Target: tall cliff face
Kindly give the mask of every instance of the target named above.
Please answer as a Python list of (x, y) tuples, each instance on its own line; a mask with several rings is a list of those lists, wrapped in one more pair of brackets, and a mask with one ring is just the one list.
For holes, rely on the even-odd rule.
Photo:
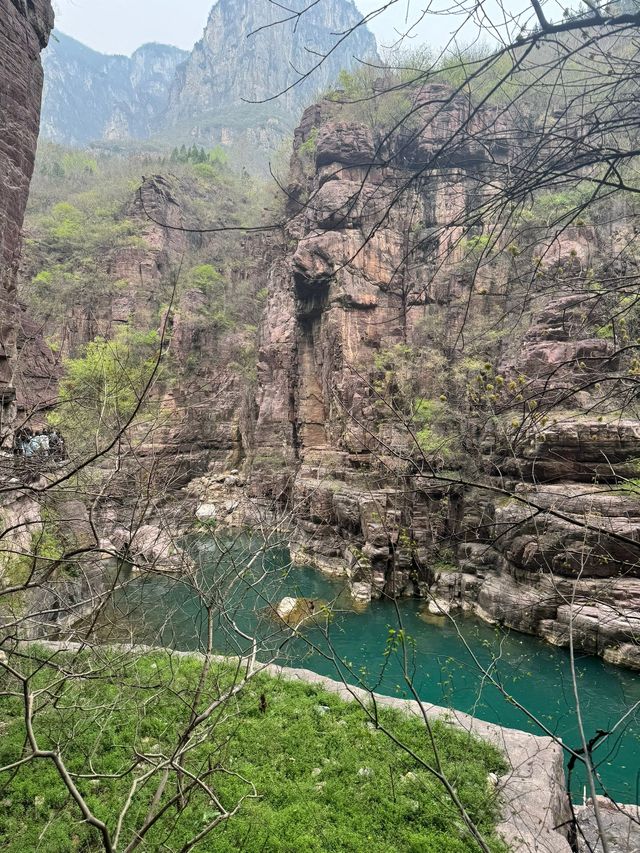
[[(442, 350), (452, 346), (465, 288), (456, 256), (448, 249), (460, 236), (460, 229), (450, 224), (459, 212), (477, 205), (479, 175), (508, 160), (509, 128), (492, 110), (479, 111), (467, 137), (449, 148), (442, 168), (430, 170), (417, 187), (406, 179), (439, 143), (439, 136), (468, 120), (469, 106), (458, 96), (438, 125), (428, 125), (408, 147), (403, 139), (397, 142), (401, 156), (378, 147), (384, 131), (373, 122), (345, 121), (338, 107), (328, 101), (307, 110), (296, 133), (290, 197), (299, 201), (289, 228), (292, 251), (273, 272), (258, 369), (260, 387), (252, 486), (257, 499), (283, 500), (296, 509), (295, 555), (333, 572), (349, 572), (357, 596), (410, 594), (431, 584), (434, 544), (451, 530), (460, 499), (459, 490), (431, 481), (406, 489), (406, 478), (412, 467), (412, 437), (398, 408), (411, 347), (417, 350), (429, 324), (443, 331)], [(433, 366), (424, 360), (425, 382), (410, 392), (432, 404), (446, 391), (447, 375), (434, 351)], [(448, 92), (434, 85), (421, 95), (436, 110)], [(409, 250), (408, 234), (422, 235), (417, 250)], [(440, 273), (429, 285), (430, 272), (440, 264)], [(484, 147), (468, 142), (483, 136)], [(411, 547), (401, 547), (402, 539), (411, 540)]]
[[(364, 26), (336, 46), (341, 34), (362, 20), (352, 0), (329, 0), (311, 8), (297, 21), (269, 0), (219, 0), (212, 10), (201, 40), (190, 54), (164, 45), (144, 45), (130, 58), (103, 55), (62, 34), (58, 33), (45, 57), (45, 87), (42, 129), (44, 138), (63, 144), (84, 145), (90, 142), (153, 139), (161, 144), (227, 145), (246, 163), (266, 164), (269, 155), (293, 129), (303, 107), (312, 100), (316, 91), (332, 85), (342, 69), (352, 67), (355, 58), (370, 58), (376, 55), (376, 39)], [(330, 52), (308, 81), (302, 81), (284, 95), (265, 104), (249, 103), (277, 96), (315, 66), (323, 52)], [(297, 0), (294, 8), (301, 10), (307, 5)]]
[[(458, 608), (566, 646), (571, 623), (576, 647), (640, 669), (639, 620), (640, 511), (635, 483), (640, 432), (640, 417), (633, 393), (634, 364), (621, 362), (607, 326), (607, 304), (597, 280), (610, 281), (625, 313), (635, 301), (624, 289), (625, 276), (638, 266), (632, 235), (622, 224), (612, 228), (608, 209), (601, 227), (584, 222), (552, 235), (531, 209), (519, 234), (524, 250), (507, 235), (502, 252), (483, 264), (486, 239), (480, 231), (460, 227), (517, 157), (527, 127), (487, 108), (470, 115), (467, 101), (433, 85), (418, 94), (427, 116), (420, 129), (380, 151), (381, 132), (374, 123), (344, 118), (334, 103), (325, 102), (309, 109), (296, 133), (290, 196), (294, 201), (286, 256), (273, 266), (259, 352), (256, 425), (240, 489), (215, 470), (199, 484), (204, 514), (232, 523), (278, 515), (291, 520), (293, 558), (348, 577), (356, 598), (424, 594), (436, 615)], [(563, 202), (552, 196), (552, 211)]]
[[(36, 324), (51, 344), (54, 360), (32, 346), (20, 357), (16, 379), (19, 409), (38, 424), (44, 411), (56, 403), (61, 362), (83, 355), (85, 345), (96, 339), (127, 339), (162, 328), (170, 301), (173, 305), (166, 336), (167, 369), (152, 401), (159, 418), (143, 450), (153, 456), (156, 481), (166, 476), (173, 488), (205, 470), (212, 459), (222, 459), (234, 469), (244, 453), (245, 393), (253, 375), (256, 332), (263, 300), (263, 270), (282, 249), (276, 235), (245, 234), (240, 231), (204, 234), (187, 230), (204, 221), (234, 224), (269, 216), (264, 206), (273, 200), (259, 182), (235, 174), (228, 165), (174, 164), (171, 173), (154, 173), (163, 163), (103, 155), (88, 158), (56, 149), (43, 151), (32, 187), (30, 211), (24, 228), (29, 237), (22, 257), (20, 288), (32, 321), (22, 335), (28, 342)], [(76, 227), (59, 241), (59, 198), (67, 199), (62, 210), (71, 211)], [(149, 176), (139, 191), (132, 190), (143, 167)]]
[(2, 304), (0, 323), (0, 392), (5, 412), (1, 428), (5, 431), (13, 394), (8, 386), (12, 386), (15, 367), (17, 329), (16, 278), (21, 239), (21, 231), (33, 169), (38, 133), (43, 75), (39, 52), (46, 46), (53, 23), (53, 12), (49, 0), (32, 0), (27, 4), (14, 0), (0, 0), (0, 151), (0, 297)]
[(42, 117), (42, 136), (57, 143), (80, 146), (99, 140), (117, 141), (147, 138), (166, 109), (169, 91), (177, 66), (189, 55), (184, 51), (167, 45), (155, 44), (142, 45), (131, 57), (104, 55), (61, 33), (56, 33), (44, 58), (45, 80)]
[[(360, 21), (362, 17), (351, 0), (336, 0), (314, 5), (298, 19), (290, 12), (303, 10), (308, 4), (300, 0), (288, 5), (287, 10), (263, 0), (219, 0), (212, 10), (202, 38), (195, 46), (187, 62), (180, 68), (171, 95), (166, 126), (180, 126), (199, 142), (224, 142), (233, 138), (244, 124), (249, 132), (248, 139), (256, 144), (273, 145), (286, 129), (292, 129), (302, 108), (307, 105), (316, 91), (325, 89), (335, 82), (340, 71), (353, 65), (354, 57), (364, 59), (376, 56), (376, 38), (364, 27), (360, 27), (331, 53), (339, 38), (337, 34), (346, 32)], [(317, 66), (309, 81), (301, 78)], [(319, 65), (320, 58), (325, 53), (331, 54)]]

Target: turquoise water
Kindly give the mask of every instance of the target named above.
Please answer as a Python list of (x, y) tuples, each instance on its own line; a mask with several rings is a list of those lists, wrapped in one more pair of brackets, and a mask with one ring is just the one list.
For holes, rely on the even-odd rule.
[[(576, 750), (580, 745), (568, 653), (528, 636), (491, 627), (471, 617), (456, 620), (457, 628), (448, 619), (424, 619), (424, 602), (408, 600), (397, 603), (378, 601), (359, 611), (353, 609), (342, 581), (332, 581), (313, 569), (290, 567), (287, 550), (276, 547), (246, 569), (255, 548), (245, 541), (224, 552), (211, 540), (202, 540), (194, 549), (200, 564), (195, 584), (159, 577), (132, 581), (118, 604), (119, 621), (126, 620), (138, 640), (185, 650), (201, 649), (207, 638), (209, 613), (216, 650), (226, 653), (246, 652), (249, 644), (239, 631), (259, 638), (264, 660), (272, 653), (283, 663), (305, 667), (335, 678), (337, 668), (351, 684), (362, 680), (366, 686), (384, 694), (411, 697), (403, 681), (403, 667), (410, 672), (414, 687), (421, 699), (465, 711), (492, 722), (541, 734), (543, 725)], [(640, 678), (631, 672), (611, 666), (592, 656), (579, 656), (576, 663), (581, 708), (588, 740), (600, 729), (608, 732), (640, 699)], [(635, 710), (594, 753), (603, 785), (618, 801), (640, 803), (640, 711)], [(304, 630), (303, 637), (289, 638), (268, 607), (287, 595), (330, 602), (332, 617)], [(481, 667), (490, 672), (508, 694), (528, 709), (537, 722), (515, 706), (481, 673)], [(404, 665), (402, 651), (389, 642), (390, 631), (402, 628), (407, 638)], [(584, 779), (577, 771), (572, 785), (574, 799), (582, 801)]]

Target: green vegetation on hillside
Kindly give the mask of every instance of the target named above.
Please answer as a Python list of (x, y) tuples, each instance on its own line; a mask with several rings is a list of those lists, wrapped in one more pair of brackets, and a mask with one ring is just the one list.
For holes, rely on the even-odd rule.
[[(49, 345), (66, 356), (85, 358), (85, 346), (95, 339), (111, 340), (123, 325), (144, 336), (156, 332), (164, 320), (169, 303), (191, 331), (191, 345), (196, 360), (207, 340), (207, 357), (216, 356), (210, 342), (230, 332), (240, 336), (230, 361), (243, 362), (245, 349), (252, 347), (265, 294), (259, 255), (247, 257), (247, 236), (240, 231), (201, 234), (164, 230), (146, 215), (160, 220), (176, 215), (170, 224), (190, 226), (252, 226), (277, 217), (274, 193), (258, 179), (234, 172), (221, 148), (209, 151), (196, 147), (175, 149), (170, 157), (73, 152), (54, 145), (41, 145), (27, 219), (21, 293), (31, 316), (41, 323)], [(172, 369), (191, 369), (195, 364), (181, 339), (180, 365), (174, 360)], [(148, 182), (142, 205), (138, 194), (144, 174)]]
[[(140, 850), (179, 849), (213, 819), (218, 811), (202, 786), (189, 784), (196, 773), (229, 811), (246, 796), (238, 814), (216, 828), (196, 849), (253, 853), (265, 851), (344, 851), (380, 853), (471, 853), (477, 848), (440, 783), (413, 756), (433, 764), (435, 751), (422, 721), (379, 708), (379, 720), (407, 749), (402, 749), (373, 724), (357, 703), (347, 703), (316, 687), (258, 676), (192, 735), (191, 748), (181, 762), (184, 808), (169, 807), (146, 836)], [(34, 732), (40, 748), (53, 750), (63, 758), (88, 805), (112, 832), (134, 779), (159, 767), (136, 791), (123, 823), (122, 838), (126, 843), (144, 822), (167, 760), (190, 721), (193, 702), (200, 712), (231, 685), (232, 670), (214, 665), (200, 694), (196, 690), (203, 663), (160, 653), (134, 658), (103, 650), (98, 656), (56, 657), (56, 668), (33, 661), (29, 684), (34, 693)], [(9, 853), (101, 850), (98, 833), (83, 822), (51, 760), (38, 758), (0, 776), (4, 807), (0, 813), (0, 846)], [(443, 769), (468, 812), (496, 852), (506, 849), (493, 835), (497, 812), (495, 791), (486, 776), (504, 771), (503, 760), (495, 749), (439, 722), (433, 726), (434, 742)], [(3, 735), (0, 745), (0, 765), (6, 765), (28, 755), (21, 699), (13, 693), (21, 688), (6, 671), (0, 676)], [(161, 809), (177, 793), (174, 773), (155, 807)]]
[(149, 407), (146, 391), (153, 377), (161, 378), (158, 369), (160, 338), (157, 332), (141, 333), (125, 328), (111, 341), (98, 338), (87, 344), (82, 355), (65, 361), (65, 375), (60, 385), (58, 407), (48, 418), (54, 427), (64, 427), (77, 446), (88, 440), (110, 439), (119, 433), (139, 410), (143, 411)]

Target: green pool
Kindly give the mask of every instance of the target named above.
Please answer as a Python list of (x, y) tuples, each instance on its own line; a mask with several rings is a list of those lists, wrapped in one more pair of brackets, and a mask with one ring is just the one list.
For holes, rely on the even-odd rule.
[[(198, 566), (192, 583), (158, 576), (132, 580), (116, 602), (118, 625), (126, 624), (138, 640), (185, 650), (202, 649), (211, 626), (216, 650), (225, 653), (245, 652), (249, 644), (242, 634), (258, 637), (263, 657), (274, 654), (280, 662), (304, 667), (335, 678), (338, 670), (352, 683), (361, 682), (383, 694), (409, 696), (402, 669), (410, 671), (414, 687), (422, 699), (468, 712), (501, 725), (542, 733), (543, 726), (560, 736), (571, 748), (580, 748), (568, 652), (521, 634), (493, 628), (471, 617), (456, 620), (457, 628), (449, 620), (424, 617), (424, 602), (409, 599), (398, 603), (379, 601), (359, 610), (354, 609), (341, 581), (328, 579), (312, 568), (291, 567), (287, 549), (275, 546), (248, 566), (258, 546), (241, 540), (223, 551), (212, 539), (202, 538), (192, 545)], [(621, 718), (628, 716), (593, 752), (603, 784), (610, 794), (623, 802), (640, 803), (640, 711), (633, 706), (640, 701), (640, 679), (634, 673), (614, 667), (594, 657), (580, 656), (576, 663), (581, 708), (588, 739), (598, 730), (611, 731)], [(330, 602), (331, 619), (305, 628), (302, 637), (290, 637), (268, 607), (280, 601), (285, 595)], [(582, 801), (584, 780), (577, 772), (571, 785), (575, 801)], [(406, 632), (405, 657), (390, 632), (402, 629)], [(480, 670), (485, 669), (502, 685), (507, 697)], [(530, 717), (509, 700), (509, 695), (528, 709)]]

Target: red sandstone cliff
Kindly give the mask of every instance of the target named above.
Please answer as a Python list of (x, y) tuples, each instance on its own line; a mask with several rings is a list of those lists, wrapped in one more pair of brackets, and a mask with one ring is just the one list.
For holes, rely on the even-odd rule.
[(567, 644), (572, 590), (579, 609), (575, 642), (580, 648), (638, 667), (640, 514), (636, 497), (617, 487), (637, 471), (640, 425), (633, 398), (633, 368), (622, 363), (605, 325), (611, 308), (596, 279), (617, 282), (613, 290), (624, 300), (625, 275), (638, 264), (632, 251), (624, 251), (625, 230), (582, 224), (562, 229), (562, 237), (520, 221), (517, 234), (502, 235), (492, 258), (486, 245), (487, 222), (469, 228), (470, 211), (483, 209), (508, 169), (525, 157), (520, 140), (522, 125), (490, 110), (476, 112), (469, 124), (469, 103), (438, 85), (416, 95), (435, 116), (410, 135), (387, 142), (376, 125), (344, 119), (337, 106), (326, 101), (307, 110), (296, 134), (292, 171), (289, 252), (271, 269), (268, 302), (261, 329), (255, 434), (242, 479), (212, 476), (200, 485), (206, 514), (231, 522), (275, 512), (294, 522), (291, 535), (294, 557), (348, 577), (356, 597), (425, 594), (434, 612), (471, 608), (487, 619)]
[(16, 292), (16, 279), (21, 240), (21, 231), (34, 164), (39, 125), (43, 76), (40, 53), (47, 43), (53, 24), (53, 10), (48, 0), (0, 0), (0, 295), (2, 302), (0, 321), (0, 392), (4, 404), (3, 431), (10, 419), (15, 394), (12, 390), (14, 379), (18, 331)]

